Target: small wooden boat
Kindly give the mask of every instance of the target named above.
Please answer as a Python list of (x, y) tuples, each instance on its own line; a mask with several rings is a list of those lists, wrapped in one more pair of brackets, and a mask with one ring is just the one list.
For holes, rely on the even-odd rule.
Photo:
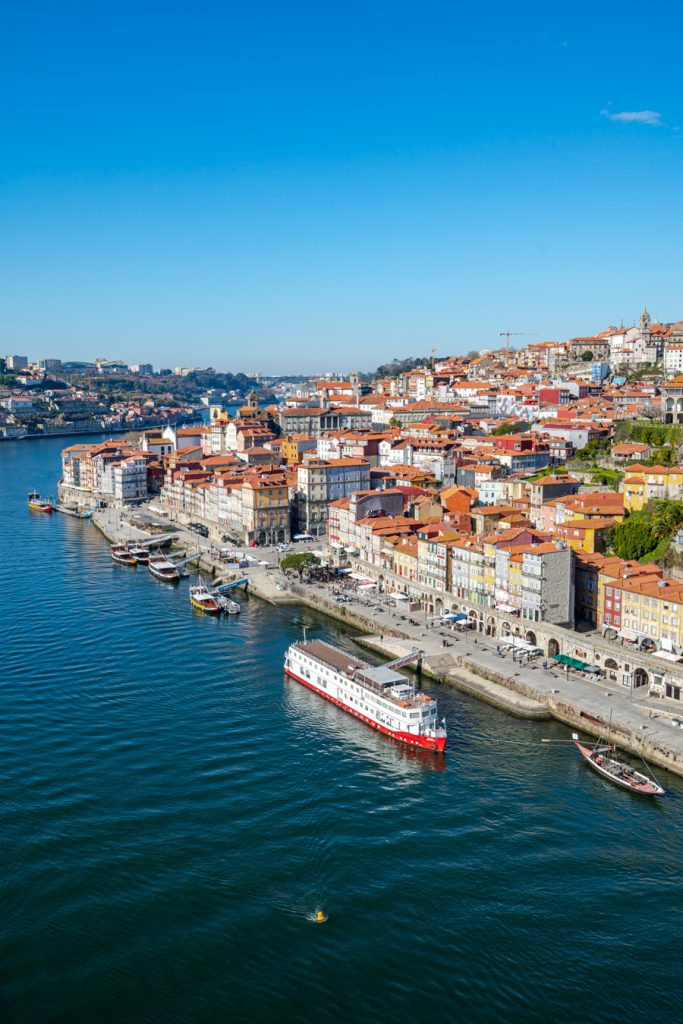
[(582, 756), (592, 769), (615, 784), (634, 793), (645, 796), (660, 796), (665, 795), (665, 791), (654, 778), (637, 770), (625, 762), (618, 760), (614, 755), (617, 749), (612, 745), (588, 744), (579, 740), (578, 735), (573, 733), (573, 741)]
[(52, 509), (51, 498), (43, 499), (38, 492), (34, 490), (28, 494), (28, 508), (33, 511), (44, 513), (51, 513)]
[[(616, 756), (616, 747), (610, 742), (611, 722), (607, 742), (601, 740), (595, 743), (580, 740), (577, 733), (572, 733), (572, 740), (552, 739), (542, 739), (543, 744), (571, 744), (576, 746), (584, 760), (594, 771), (618, 786), (638, 795), (649, 796), (665, 796), (665, 791), (651, 773), (638, 770), (626, 762), (619, 760)], [(644, 760), (643, 765), (647, 772)]]
[(211, 614), (220, 614), (221, 607), (218, 601), (208, 588), (201, 577), (196, 585), (189, 587), (190, 602), (193, 608), (204, 613)]
[(165, 556), (160, 554), (150, 554), (147, 565), (150, 572), (155, 578), (165, 582), (177, 582), (180, 578), (180, 572), (177, 566)]
[(119, 564), (131, 566), (136, 564), (136, 560), (135, 558), (125, 545), (113, 545), (111, 548), (111, 556), (114, 561)]

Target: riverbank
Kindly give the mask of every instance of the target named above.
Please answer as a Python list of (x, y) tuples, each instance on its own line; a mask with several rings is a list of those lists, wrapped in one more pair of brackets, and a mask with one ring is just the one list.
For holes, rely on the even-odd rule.
[[(425, 675), (517, 718), (533, 721), (554, 719), (597, 738), (611, 730), (620, 748), (683, 777), (683, 730), (671, 726), (672, 715), (655, 700), (645, 697), (635, 702), (631, 694), (620, 693), (604, 681), (589, 681), (554, 667), (544, 669), (534, 664), (522, 665), (497, 653), (496, 644), (483, 637), (430, 628), (427, 617), (418, 612), (413, 622), (370, 599), (356, 598), (341, 604), (331, 599), (324, 586), (288, 581), (278, 573), (276, 553), (262, 559), (260, 564), (238, 569), (227, 567), (204, 539), (174, 523), (174, 545), (197, 557), (192, 561), (201, 572), (223, 582), (247, 576), (250, 593), (274, 605), (301, 604), (361, 631), (357, 641), (380, 655), (395, 657), (419, 647), (424, 652), (420, 669)], [(122, 510), (104, 509), (92, 516), (96, 526), (112, 544), (151, 536), (127, 523)]]

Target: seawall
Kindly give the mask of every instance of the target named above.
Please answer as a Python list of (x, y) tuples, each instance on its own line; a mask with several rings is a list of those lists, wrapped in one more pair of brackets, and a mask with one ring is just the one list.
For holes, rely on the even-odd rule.
[[(592, 692), (593, 703), (600, 701), (601, 714), (590, 710), (590, 701), (584, 706), (578, 701), (561, 694), (558, 688), (548, 690), (541, 687), (543, 676), (539, 671), (539, 686), (525, 684), (519, 672), (501, 672), (475, 659), (485, 657), (486, 651), (471, 650), (463, 653), (440, 651), (424, 654), (420, 670), (428, 676), (515, 717), (533, 721), (553, 719), (597, 738), (605, 737), (610, 726), (609, 692), (603, 698), (599, 691)], [(415, 649), (422, 642), (394, 626), (327, 598), (305, 583), (290, 582), (283, 588), (279, 577), (262, 567), (245, 570), (229, 569), (205, 553), (197, 552), (197, 564), (202, 572), (224, 581), (246, 575), (249, 579), (249, 592), (272, 604), (301, 604), (355, 628), (365, 635), (356, 638), (357, 642), (384, 656), (397, 657)], [(620, 718), (618, 711), (612, 715), (611, 732), (618, 747), (683, 777), (683, 747), (677, 749), (678, 730), (671, 730), (671, 742), (667, 742), (666, 731), (660, 729), (657, 736), (648, 731), (648, 721), (637, 727)], [(94, 513), (92, 521), (111, 542), (149, 536), (127, 526), (124, 533), (103, 522), (101, 514)], [(191, 539), (180, 534), (177, 545), (190, 549)], [(425, 645), (434, 642), (430, 635)]]

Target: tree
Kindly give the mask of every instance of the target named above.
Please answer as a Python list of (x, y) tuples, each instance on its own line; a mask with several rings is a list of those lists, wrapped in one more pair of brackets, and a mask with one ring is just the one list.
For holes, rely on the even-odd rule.
[(470, 359), (474, 359), (479, 357), (479, 351), (477, 350), (471, 350), (467, 352), (466, 358)]
[(586, 362), (593, 361), (594, 356), (592, 351), (586, 349), (581, 356), (581, 360)]
[(391, 427), (401, 427), (401, 422), (397, 417), (393, 416), (389, 421), (388, 426)]
[(639, 514), (634, 514), (623, 523), (615, 526), (610, 532), (610, 544), (615, 553), (621, 558), (628, 560), (638, 559), (648, 554), (657, 544), (648, 521)]
[(511, 424), (501, 424), (491, 431), (492, 436), (503, 436), (509, 434), (513, 434), (522, 433), (528, 431), (530, 427), (530, 423), (527, 421), (518, 421)]
[(651, 530), (654, 538), (658, 541), (671, 538), (683, 521), (683, 503), (678, 501), (662, 500), (655, 499), (649, 502), (644, 511), (648, 516)]
[(403, 360), (395, 359), (387, 364), (383, 364), (377, 367), (373, 376), (380, 378), (387, 377), (395, 377), (410, 370), (432, 366), (430, 357), (409, 357)]
[(309, 552), (287, 555), (280, 563), (280, 568), (285, 571), (289, 569), (295, 570), (298, 574), (301, 580), (305, 572), (317, 567), (320, 565), (320, 558)]

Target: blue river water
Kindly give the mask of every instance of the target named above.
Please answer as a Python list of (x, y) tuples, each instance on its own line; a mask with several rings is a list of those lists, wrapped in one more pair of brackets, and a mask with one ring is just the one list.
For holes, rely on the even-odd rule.
[[(306, 609), (278, 609), (244, 598), (242, 616), (218, 621), (191, 612), (185, 581), (175, 587), (155, 581), (145, 569), (112, 565), (106, 543), (91, 523), (28, 512), (25, 493), (32, 487), (54, 494), (63, 439), (0, 444), (0, 1020), (5, 1024), (136, 1022), (412, 1022), (416, 1019), (479, 1022), (671, 1021), (681, 1019), (683, 785), (666, 775), (667, 799), (649, 803), (617, 790), (588, 771), (571, 747), (541, 745), (542, 736), (567, 736), (560, 725), (522, 723), (435, 684), (427, 684), (448, 719), (450, 746), (444, 759), (404, 749), (346, 716), (282, 674), (283, 652), (303, 629), (356, 649), (350, 632)], [(328, 924), (316, 927), (307, 918), (320, 905), (330, 914)]]

